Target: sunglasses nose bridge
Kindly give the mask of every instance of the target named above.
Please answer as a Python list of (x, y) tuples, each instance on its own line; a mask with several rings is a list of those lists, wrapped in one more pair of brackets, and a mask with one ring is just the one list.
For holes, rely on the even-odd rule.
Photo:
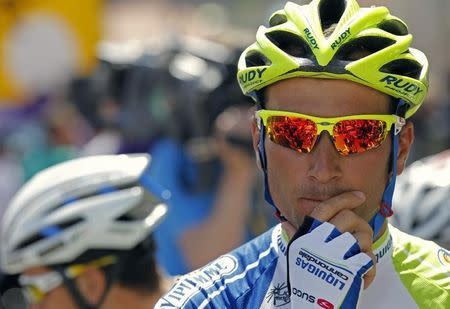
[(336, 123), (324, 122), (316, 122), (317, 130), (317, 135), (320, 136), (323, 132), (324, 131), (328, 132), (331, 138), (333, 137), (333, 128), (335, 124)]
[(338, 150), (336, 146), (336, 144), (333, 130), (334, 128), (335, 123), (328, 122), (324, 121), (320, 122), (316, 122), (317, 130), (317, 138), (314, 144), (317, 145), (320, 141), (325, 132), (327, 132), (330, 139), (336, 150)]

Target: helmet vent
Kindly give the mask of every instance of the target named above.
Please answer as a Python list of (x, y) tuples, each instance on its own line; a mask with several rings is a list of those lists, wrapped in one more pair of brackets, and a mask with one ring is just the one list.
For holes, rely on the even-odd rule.
[(19, 250), (29, 246), (30, 245), (44, 238), (43, 236), (39, 234), (35, 234), (22, 242), (17, 246), (16, 245), (16, 250)]
[(406, 76), (411, 78), (418, 79), (420, 78), (420, 74), (422, 70), (422, 66), (417, 62), (409, 59), (397, 59), (383, 66), (380, 70), (382, 72), (387, 73), (398, 74), (396, 75)]
[(274, 15), (270, 18), (269, 23), (270, 27), (272, 27), (283, 24), (283, 23), (287, 22), (287, 18), (285, 14), (281, 14), (279, 13)]
[(62, 223), (53, 225), (41, 230), (41, 231), (25, 240), (16, 247), (17, 250), (30, 246), (30, 245), (41, 240), (57, 234), (61, 231), (62, 231), (74, 225), (83, 220), (84, 219), (77, 217), (79, 218), (74, 218), (66, 221)]
[(334, 24), (337, 24), (340, 20), (345, 11), (346, 7), (346, 0), (322, 0), (319, 5), (319, 14), (322, 28), (325, 35), (325, 30)]
[(385, 20), (377, 26), (381, 29), (394, 35), (407, 35), (408, 33), (408, 29), (406, 25), (402, 22), (398, 20), (394, 19), (390, 19), (392, 20)]
[(271, 63), (264, 55), (259, 52), (254, 51), (250, 51), (250, 52), (246, 54), (245, 60), (246, 62), (246, 66), (249, 67), (263, 66), (270, 65)]
[(266, 34), (266, 35), (270, 41), (283, 51), (288, 54), (294, 57), (304, 58), (308, 58), (312, 53), (310, 48), (306, 42), (299, 36), (289, 32), (285, 31), (274, 31)]
[(58, 241), (58, 242), (49, 247), (44, 250), (38, 253), (42, 257), (47, 255), (55, 251), (64, 247), (64, 243), (62, 241)]
[(78, 218), (74, 218), (58, 225), (56, 226), (62, 230), (66, 229), (82, 221), (83, 221), (83, 219), (79, 217)]
[(337, 59), (347, 61), (355, 61), (363, 58), (369, 55), (379, 51), (395, 43), (395, 41), (388, 38), (380, 37), (360, 37), (362, 38), (355, 39), (343, 45), (339, 50), (336, 56)]
[(123, 214), (116, 219), (117, 222), (121, 222), (138, 221), (143, 220), (149, 216), (157, 205), (161, 204), (160, 200), (152, 194), (144, 190), (143, 197), (140, 202), (130, 209), (127, 213)]

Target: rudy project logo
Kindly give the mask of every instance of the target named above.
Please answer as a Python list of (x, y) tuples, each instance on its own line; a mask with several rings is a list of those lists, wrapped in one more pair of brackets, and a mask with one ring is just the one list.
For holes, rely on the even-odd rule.
[(444, 249), (440, 249), (438, 252), (438, 259), (440, 263), (444, 266), (450, 266), (450, 252)]
[(391, 75), (387, 75), (378, 81), (385, 83), (386, 87), (395, 91), (406, 94), (415, 96), (424, 91), (423, 89), (422, 89), (418, 86), (412, 83), (408, 82), (401, 78), (397, 78), (397, 77)]
[(319, 49), (317, 41), (314, 38), (311, 32), (307, 27), (306, 29), (305, 27), (304, 32), (309, 43), (312, 45), (313, 49)]
[(291, 302), (290, 301), (289, 291), (286, 283), (279, 283), (281, 284), (276, 284), (268, 293), (266, 297), (266, 301), (267, 303), (271, 303), (274, 307), (279, 307), (287, 304)]
[(239, 80), (242, 84), (248, 84), (253, 82), (255, 83), (259, 81), (262, 77), (267, 68), (261, 68), (263, 69), (257, 68), (258, 69), (251, 70), (241, 74), (240, 73)]
[(331, 45), (332, 50), (334, 50), (339, 47), (342, 43), (344, 43), (347, 38), (350, 37), (351, 32), (349, 27), (348, 29), (344, 31), (344, 32), (339, 35), (338, 39), (335, 40)]

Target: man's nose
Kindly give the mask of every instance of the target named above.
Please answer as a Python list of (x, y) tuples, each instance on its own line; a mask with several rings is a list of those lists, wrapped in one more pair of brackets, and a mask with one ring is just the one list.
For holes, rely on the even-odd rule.
[(308, 173), (308, 177), (312, 180), (324, 184), (329, 182), (338, 180), (342, 175), (342, 170), (340, 165), (341, 157), (335, 148), (330, 135), (326, 132), (322, 132), (313, 149), (308, 155), (310, 160), (308, 162), (309, 166)]

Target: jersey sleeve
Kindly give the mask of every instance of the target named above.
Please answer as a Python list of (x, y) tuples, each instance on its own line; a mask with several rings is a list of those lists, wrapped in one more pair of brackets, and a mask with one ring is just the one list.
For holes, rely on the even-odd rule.
[(273, 228), (267, 232), (226, 255), (220, 257), (206, 266), (181, 277), (167, 294), (161, 298), (157, 304), (156, 308), (259, 308), (270, 284), (278, 261), (278, 253), (274, 248), (272, 237)]
[(431, 241), (427, 241), (404, 233), (396, 229), (392, 229), (392, 234), (397, 245), (393, 253), (393, 260), (394, 266), (404, 286), (419, 307), (420, 308), (439, 308), (446, 309), (450, 308), (450, 252)]

